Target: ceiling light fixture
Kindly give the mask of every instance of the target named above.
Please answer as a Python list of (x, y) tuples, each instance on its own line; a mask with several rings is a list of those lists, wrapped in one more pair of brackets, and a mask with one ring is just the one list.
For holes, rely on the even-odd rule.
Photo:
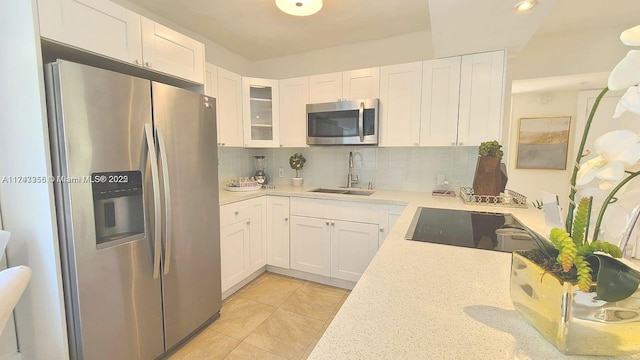
[(523, 12), (527, 11), (531, 9), (537, 4), (537, 0), (524, 0), (519, 2), (515, 5), (515, 9), (519, 12)]
[(275, 0), (277, 7), (282, 11), (288, 14), (296, 16), (307, 16), (312, 15), (316, 13), (322, 8), (323, 4), (323, 0)]

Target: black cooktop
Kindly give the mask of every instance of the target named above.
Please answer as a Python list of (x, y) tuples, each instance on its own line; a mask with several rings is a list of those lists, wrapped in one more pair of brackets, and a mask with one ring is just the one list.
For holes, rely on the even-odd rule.
[(508, 235), (496, 234), (496, 230), (501, 228), (505, 224), (512, 224), (523, 225), (509, 213), (498, 213), (442, 209), (419, 207), (415, 215), (405, 238), (410, 240), (443, 244), (457, 246), (507, 252), (536, 248), (535, 242), (530, 238), (522, 235)]

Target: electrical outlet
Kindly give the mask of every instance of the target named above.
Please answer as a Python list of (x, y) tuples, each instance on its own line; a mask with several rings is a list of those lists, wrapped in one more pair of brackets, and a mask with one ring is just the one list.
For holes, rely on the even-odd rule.
[(444, 185), (446, 177), (444, 174), (440, 174), (436, 175), (436, 185)]
[(281, 178), (285, 177), (284, 176), (284, 168), (282, 167), (280, 167), (278, 171), (278, 176)]

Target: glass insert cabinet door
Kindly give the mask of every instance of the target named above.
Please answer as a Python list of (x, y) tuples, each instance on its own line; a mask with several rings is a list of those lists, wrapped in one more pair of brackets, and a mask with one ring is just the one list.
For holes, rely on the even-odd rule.
[(273, 80), (265, 79), (243, 77), (243, 109), (244, 143), (245, 147), (279, 147), (279, 97), (278, 82)]

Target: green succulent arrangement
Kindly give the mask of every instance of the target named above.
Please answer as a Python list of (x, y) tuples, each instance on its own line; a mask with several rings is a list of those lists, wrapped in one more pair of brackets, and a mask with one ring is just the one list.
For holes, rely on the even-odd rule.
[(589, 241), (587, 236), (592, 198), (582, 198), (577, 205), (577, 210), (573, 218), (573, 227), (571, 233), (559, 228), (552, 228), (548, 241), (534, 231), (514, 225), (505, 225), (504, 228), (509, 228), (527, 232), (534, 240), (538, 249), (526, 251), (521, 254), (537, 263), (563, 280), (576, 284), (582, 292), (590, 292), (594, 286), (599, 299), (610, 302), (620, 301), (630, 296), (637, 290), (640, 283), (640, 275), (622, 263), (613, 258), (622, 258), (622, 252), (619, 247), (610, 243), (597, 240)]
[(502, 158), (503, 154), (503, 151), (501, 150), (502, 144), (501, 146), (497, 140), (492, 140), (494, 141), (490, 141), (482, 142), (479, 147), (479, 155), (482, 156), (497, 157)]
[(299, 170), (302, 170), (306, 161), (305, 157), (300, 153), (294, 153), (289, 159), (289, 161), (290, 167), (296, 171), (296, 177), (299, 177)]

